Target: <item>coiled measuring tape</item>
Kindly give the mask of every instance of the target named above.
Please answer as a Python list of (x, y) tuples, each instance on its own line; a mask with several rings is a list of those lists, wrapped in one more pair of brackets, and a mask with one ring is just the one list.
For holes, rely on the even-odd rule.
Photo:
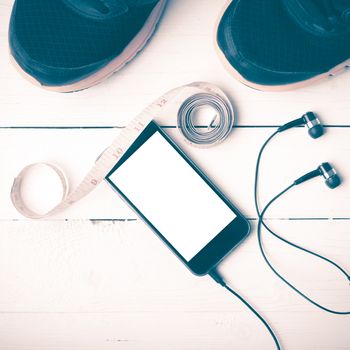
[[(218, 94), (206, 93), (200, 93), (192, 96), (185, 100), (181, 106), (178, 113), (178, 126), (187, 141), (196, 146), (204, 146), (206, 147), (218, 144), (227, 138), (232, 129), (234, 121), (234, 115), (232, 106), (225, 97)], [(205, 132), (196, 126), (193, 116), (195, 111), (202, 107), (211, 107), (217, 112), (215, 118)], [(216, 122), (218, 118), (220, 122), (213, 126), (214, 121)]]
[[(178, 126), (187, 141), (194, 145), (201, 146), (213, 146), (225, 140), (231, 131), (234, 123), (234, 114), (232, 106), (228, 98), (223, 91), (216, 86), (209, 83), (200, 82), (197, 82), (176, 88), (166, 93), (155, 101), (144, 110), (127, 125), (113, 142), (99, 157), (92, 168), (77, 187), (70, 192), (69, 189), (68, 181), (63, 171), (56, 166), (48, 163), (37, 163), (26, 166), (18, 175), (15, 179), (11, 191), (11, 199), (13, 204), (17, 211), (27, 218), (36, 219), (46, 218), (62, 211), (81, 199), (94, 190), (99, 183), (103, 181), (106, 176), (149, 123), (161, 114), (168, 107), (174, 104), (180, 104), (178, 111)], [(63, 196), (61, 202), (48, 212), (41, 214), (34, 211), (29, 208), (24, 201), (21, 194), (21, 188), (23, 180), (30, 169), (40, 165), (44, 165), (50, 167), (58, 175), (63, 187)], [(216, 125), (202, 132), (200, 128), (196, 128), (192, 118), (194, 111), (202, 106), (209, 106), (216, 110), (219, 121)]]

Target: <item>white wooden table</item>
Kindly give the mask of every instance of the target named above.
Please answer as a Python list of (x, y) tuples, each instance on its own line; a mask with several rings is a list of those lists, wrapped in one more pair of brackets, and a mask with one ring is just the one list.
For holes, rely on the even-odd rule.
[[(73, 186), (78, 183), (100, 153), (113, 139), (123, 125), (153, 100), (171, 88), (194, 81), (209, 81), (221, 87), (232, 97), (238, 117), (238, 126), (227, 141), (220, 146), (206, 150), (192, 148), (185, 144), (173, 128), (170, 132), (190, 155), (250, 219), (254, 230), (248, 239), (223, 262), (221, 271), (231, 286), (240, 292), (270, 321), (283, 343), (284, 349), (350, 349), (350, 318), (325, 313), (308, 304), (277, 279), (266, 266), (258, 250), (256, 234), (256, 215), (253, 205), (253, 175), (257, 152), (264, 139), (279, 125), (313, 109), (328, 126), (326, 136), (313, 141), (301, 127), (289, 132), (272, 142), (263, 161), (261, 181), (261, 200), (265, 201), (293, 180), (325, 161), (331, 161), (345, 180), (340, 188), (331, 191), (317, 178), (290, 193), (268, 213), (269, 222), (283, 236), (326, 255), (350, 270), (350, 224), (350, 71), (325, 82), (300, 90), (283, 93), (264, 93), (247, 88), (236, 81), (224, 70), (213, 49), (213, 27), (225, 0), (171, 0), (154, 38), (138, 57), (122, 71), (97, 87), (75, 94), (57, 94), (36, 88), (21, 78), (10, 64), (8, 57), (7, 30), (13, 0), (0, 0), (0, 165), (0, 350), (98, 350), (121, 349), (135, 350), (178, 349), (185, 350), (274, 349), (273, 341), (260, 323), (242, 304), (206, 277), (200, 278), (191, 275), (144, 224), (137, 220), (135, 216), (106, 184), (67, 211), (48, 220), (32, 221), (23, 219), (10, 204), (9, 191), (14, 177), (24, 165), (38, 161), (52, 161), (67, 170)], [(302, 289), (330, 308), (346, 311), (350, 308), (350, 286), (338, 272), (321, 261), (298, 252), (266, 236), (268, 249), (279, 269)], [(51, 198), (50, 187), (44, 181), (41, 196)], [(175, 126), (175, 117), (169, 114), (164, 123), (169, 126)]]

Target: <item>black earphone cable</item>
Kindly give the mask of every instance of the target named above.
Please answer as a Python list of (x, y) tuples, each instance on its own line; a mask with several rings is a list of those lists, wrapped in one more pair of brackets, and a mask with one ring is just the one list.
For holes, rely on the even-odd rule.
[(345, 275), (345, 276), (350, 282), (350, 277), (347, 273), (340, 265), (326, 257), (319, 254), (310, 250), (300, 246), (292, 242), (277, 234), (262, 220), (261, 224), (274, 236), (285, 243), (294, 247), (304, 252), (308, 253), (317, 257), (327, 262), (337, 268), (341, 273)]
[[(334, 266), (350, 280), (350, 276), (347, 273), (343, 268), (333, 261), (317, 253), (300, 246), (280, 236), (270, 229), (270, 227), (262, 219), (262, 225), (274, 236), (285, 243), (290, 245), (302, 251), (306, 252), (319, 258), (333, 265)], [(257, 195), (258, 189), (258, 179), (259, 175), (261, 158), (264, 151), (269, 142), (280, 132), (278, 130), (272, 134), (264, 143), (260, 150), (258, 155), (255, 173), (254, 188), (254, 199), (256, 211), (259, 217), (261, 215), (258, 203)]]
[(310, 298), (308, 297), (288, 281), (280, 274), (277, 271), (272, 265), (267, 257), (262, 245), (261, 236), (261, 226), (264, 226), (272, 235), (285, 243), (305, 252), (315, 256), (331, 264), (337, 268), (350, 282), (350, 277), (346, 271), (335, 262), (319, 254), (291, 242), (275, 233), (263, 220), (263, 216), (271, 204), (279, 198), (290, 189), (296, 185), (294, 183), (288, 187), (272, 199), (265, 207), (261, 213), (260, 211), (258, 201), (258, 182), (260, 167), (261, 158), (267, 144), (281, 131), (277, 130), (265, 141), (259, 152), (256, 165), (254, 185), (254, 198), (255, 206), (258, 216), (258, 240), (260, 249), (265, 261), (274, 273), (283, 281), (296, 292), (307, 300), (314, 305), (325, 311), (336, 314), (349, 314), (349, 312), (338, 312), (324, 307)]
[(209, 272), (210, 277), (232, 294), (238, 298), (256, 317), (260, 320), (268, 331), (272, 338), (276, 346), (277, 350), (281, 350), (281, 347), (276, 335), (270, 326), (267, 322), (258, 312), (255, 308), (246, 301), (243, 297), (230, 287), (228, 286), (222, 277), (216, 269), (215, 268)]
[[(295, 186), (294, 182), (292, 185), (290, 185), (274, 197), (268, 203), (264, 208), (259, 216), (258, 227), (257, 231), (259, 247), (265, 261), (273, 272), (284, 282), (291, 288), (301, 296), (312, 304), (321, 309), (327, 312), (340, 315), (349, 315), (350, 311), (346, 311), (344, 312), (332, 310), (321, 305), (313, 300), (298, 289), (291, 283), (282, 276), (275, 268), (269, 260), (265, 252), (262, 241), (261, 233), (261, 229), (264, 215), (269, 207), (278, 199), (287, 192)], [(305, 248), (300, 248), (303, 250)], [(289, 241), (288, 242), (289, 245)]]
[(260, 212), (258, 202), (258, 198), (257, 200), (258, 194), (257, 196), (258, 188), (258, 181), (260, 169), (260, 164), (262, 155), (266, 147), (271, 140), (278, 134), (279, 134), (279, 131), (278, 130), (269, 136), (260, 149), (257, 160), (256, 165), (255, 171), (254, 186), (254, 201), (257, 214), (260, 216)]

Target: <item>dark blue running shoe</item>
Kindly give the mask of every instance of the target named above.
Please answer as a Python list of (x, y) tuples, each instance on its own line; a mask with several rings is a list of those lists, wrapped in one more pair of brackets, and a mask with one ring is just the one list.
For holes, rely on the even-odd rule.
[(261, 90), (280, 90), (300, 87), (341, 71), (350, 64), (350, 0), (236, 0), (228, 3), (218, 26), (216, 39), (219, 54), (235, 77), (248, 86)]
[(152, 35), (165, 6), (166, 0), (15, 0), (10, 23), (9, 40), (11, 54), (14, 63), (25, 76), (33, 82), (49, 89), (62, 92), (69, 92), (87, 88), (100, 82), (119, 70), (143, 48)]

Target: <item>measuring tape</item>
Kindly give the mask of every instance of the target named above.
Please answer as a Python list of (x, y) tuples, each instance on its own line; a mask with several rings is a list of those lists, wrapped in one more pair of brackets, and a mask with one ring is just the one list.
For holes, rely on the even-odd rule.
[[(100, 155), (95, 164), (82, 181), (73, 191), (69, 192), (69, 188), (68, 181), (63, 171), (56, 166), (48, 163), (37, 163), (29, 165), (22, 170), (15, 179), (11, 191), (11, 199), (14, 206), (22, 215), (28, 218), (35, 219), (47, 218), (64, 210), (78, 201), (95, 189), (97, 185), (103, 181), (106, 176), (149, 123), (163, 112), (166, 108), (176, 104), (181, 103), (178, 113), (178, 126), (187, 141), (194, 145), (201, 146), (210, 146), (215, 145), (223, 141), (228, 136), (232, 129), (234, 122), (234, 115), (232, 106), (228, 98), (221, 89), (212, 84), (201, 82), (196, 82), (191, 84), (179, 87), (169, 91), (155, 101), (144, 110), (127, 125), (109, 147)], [(34, 167), (44, 165), (49, 167), (56, 172), (63, 186), (63, 196), (61, 202), (55, 207), (46, 213), (42, 214), (36, 212), (28, 208), (21, 195), (21, 188), (23, 180), (28, 172)], [(195, 127), (192, 116), (195, 110), (204, 106), (210, 106), (216, 110), (219, 122), (208, 131), (204, 132)]]
[[(204, 146), (206, 147), (217, 144), (227, 138), (232, 129), (234, 121), (234, 115), (232, 106), (226, 98), (218, 94), (205, 93), (201, 93), (192, 96), (185, 100), (181, 106), (178, 113), (178, 126), (187, 141), (196, 146)], [(204, 106), (208, 106), (214, 109), (217, 113), (215, 117), (208, 127), (206, 132), (202, 132), (202, 130), (195, 125), (193, 115), (196, 110)], [(219, 118), (219, 123), (215, 126), (212, 125)]]

